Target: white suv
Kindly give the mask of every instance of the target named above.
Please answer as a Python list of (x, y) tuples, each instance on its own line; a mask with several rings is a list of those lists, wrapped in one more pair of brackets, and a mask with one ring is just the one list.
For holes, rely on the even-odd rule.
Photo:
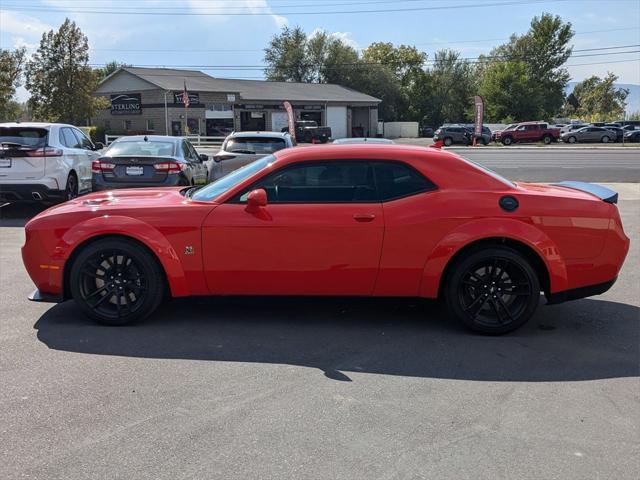
[[(51, 203), (68, 200), (91, 190), (92, 173), (91, 169), (92, 161), (99, 158), (100, 154), (96, 152), (97, 148), (81, 130), (71, 125), (51, 123), (0, 123), (0, 200), (4, 202), (42, 202)], [(98, 148), (104, 147), (98, 143)]]

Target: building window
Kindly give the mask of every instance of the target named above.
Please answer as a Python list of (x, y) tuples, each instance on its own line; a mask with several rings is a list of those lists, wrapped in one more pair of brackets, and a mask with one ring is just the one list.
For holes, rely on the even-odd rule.
[(131, 130), (132, 126), (132, 121), (130, 120), (125, 120), (123, 121), (124, 129), (127, 131)]
[(154, 120), (151, 119), (147, 119), (147, 130), (152, 132), (155, 131), (155, 127)]
[(229, 104), (216, 103), (218, 104), (212, 104), (209, 110), (222, 112), (225, 111), (231, 111), (233, 107)]

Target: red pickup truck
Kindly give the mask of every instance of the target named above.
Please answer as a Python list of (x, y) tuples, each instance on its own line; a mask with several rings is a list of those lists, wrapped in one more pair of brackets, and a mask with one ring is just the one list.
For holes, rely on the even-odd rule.
[(507, 146), (517, 142), (536, 142), (541, 141), (547, 144), (558, 141), (560, 137), (560, 128), (549, 128), (548, 124), (543, 122), (522, 122), (502, 131), (496, 133), (496, 141), (500, 141)]

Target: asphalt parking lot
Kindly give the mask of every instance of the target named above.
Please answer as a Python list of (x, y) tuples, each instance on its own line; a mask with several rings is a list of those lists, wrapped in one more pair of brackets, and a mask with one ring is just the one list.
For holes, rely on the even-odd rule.
[(0, 478), (71, 479), (374, 479), (436, 478), (441, 479), (638, 478), (640, 458), (640, 184), (614, 184), (621, 195), (620, 210), (632, 247), (617, 284), (605, 295), (540, 309), (532, 321), (515, 333), (500, 337), (474, 336), (448, 320), (436, 303), (392, 300), (315, 299), (195, 299), (170, 302), (155, 317), (137, 326), (114, 328), (98, 326), (85, 319), (72, 302), (57, 305), (29, 303), (25, 298), (33, 287), (23, 267), (19, 251), (24, 239), (22, 226), (32, 209), (0, 209), (0, 296), (2, 303), (0, 362)]

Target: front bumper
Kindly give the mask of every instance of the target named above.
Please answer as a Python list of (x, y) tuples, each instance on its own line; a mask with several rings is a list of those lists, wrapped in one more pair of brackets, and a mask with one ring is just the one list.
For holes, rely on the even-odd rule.
[(602, 294), (609, 290), (615, 283), (617, 279), (617, 276), (611, 280), (598, 284), (585, 286), (556, 293), (550, 293), (546, 295), (548, 305), (558, 304), (564, 302), (583, 298)]
[(54, 294), (42, 293), (37, 289), (27, 296), (30, 301), (46, 303), (60, 303), (64, 301), (62, 295), (58, 294)]
[(38, 183), (32, 184), (4, 183), (0, 185), (0, 200), (13, 203), (22, 202), (60, 201), (65, 199), (65, 191), (51, 188), (46, 185)]

